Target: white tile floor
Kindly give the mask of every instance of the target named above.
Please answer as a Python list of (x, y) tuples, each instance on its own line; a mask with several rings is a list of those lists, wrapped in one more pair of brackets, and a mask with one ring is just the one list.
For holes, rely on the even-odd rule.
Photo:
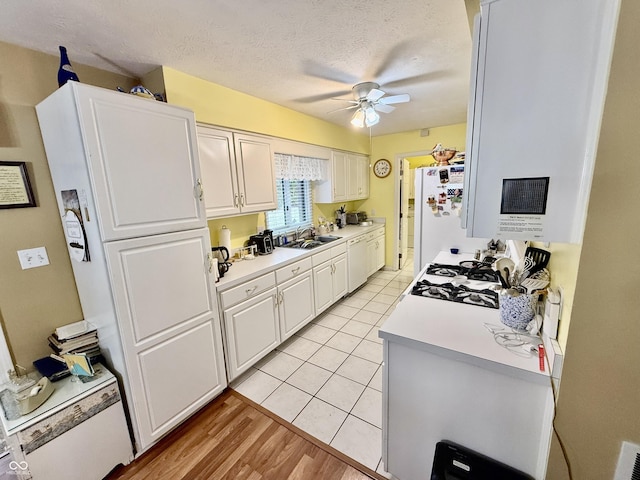
[(411, 253), (402, 270), (395, 272), (382, 270), (372, 275), (367, 283), (351, 295), (341, 300), (277, 348), (231, 385), (237, 391), (308, 433), (379, 473), (384, 474), (381, 464), (382, 372), (382, 341), (378, 336), (379, 326), (386, 320), (397, 303), (400, 293), (411, 283), (413, 272), (413, 261)]

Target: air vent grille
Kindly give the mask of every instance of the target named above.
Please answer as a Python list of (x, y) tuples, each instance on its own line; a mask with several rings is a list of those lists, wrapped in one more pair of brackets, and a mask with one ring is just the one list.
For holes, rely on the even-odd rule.
[(623, 442), (614, 479), (615, 480), (640, 480), (640, 445), (636, 445), (629, 442)]

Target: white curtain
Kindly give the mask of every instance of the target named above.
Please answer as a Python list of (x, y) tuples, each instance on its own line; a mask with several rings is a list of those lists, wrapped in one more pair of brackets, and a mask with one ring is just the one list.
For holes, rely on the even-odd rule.
[(318, 158), (304, 157), (286, 154), (274, 153), (276, 178), (288, 180), (307, 180), (312, 181), (323, 180), (327, 178), (326, 170), (328, 161)]

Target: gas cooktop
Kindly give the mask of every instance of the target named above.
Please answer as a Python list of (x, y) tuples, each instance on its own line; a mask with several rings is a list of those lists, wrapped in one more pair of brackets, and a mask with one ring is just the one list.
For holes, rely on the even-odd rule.
[(470, 280), (492, 282), (500, 282), (496, 272), (491, 268), (490, 264), (476, 261), (464, 261), (457, 265), (450, 265), (433, 263), (428, 266), (425, 272), (427, 274), (448, 277), (464, 276)]
[(463, 285), (454, 285), (450, 283), (439, 284), (430, 282), (427, 280), (419, 280), (412, 288), (411, 294), (424, 297), (481, 306), (495, 309), (499, 308), (498, 295), (496, 291), (489, 289), (473, 289)]

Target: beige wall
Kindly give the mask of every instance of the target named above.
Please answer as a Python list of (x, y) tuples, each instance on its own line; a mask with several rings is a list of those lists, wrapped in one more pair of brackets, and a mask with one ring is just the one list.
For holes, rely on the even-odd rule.
[[(0, 161), (27, 161), (30, 179), (37, 202), (37, 208), (0, 209), (0, 318), (15, 360), (20, 365), (30, 367), (33, 360), (50, 353), (46, 338), (58, 326), (82, 319), (82, 314), (62, 230), (52, 184), (40, 134), (34, 106), (58, 88), (57, 82), (58, 58), (0, 42), (0, 155)], [(118, 85), (128, 89), (135, 84), (131, 79), (73, 63), (73, 52), (69, 52), (72, 64), (82, 82), (115, 89)], [(46, 248), (50, 262), (48, 266), (21, 271), (16, 251), (41, 246)]]
[[(566, 358), (558, 406), (557, 427), (565, 443), (576, 480), (600, 480), (613, 478), (622, 441), (627, 440), (640, 445), (640, 416), (637, 411), (640, 404), (640, 296), (636, 287), (640, 284), (640, 216), (637, 211), (640, 207), (640, 163), (637, 158), (640, 147), (640, 96), (639, 92), (640, 64), (637, 51), (640, 40), (640, 3), (635, 0), (623, 0), (602, 126), (574, 300), (572, 318), (566, 349)], [(556, 443), (551, 456), (548, 478), (562, 480), (568, 478)]]

